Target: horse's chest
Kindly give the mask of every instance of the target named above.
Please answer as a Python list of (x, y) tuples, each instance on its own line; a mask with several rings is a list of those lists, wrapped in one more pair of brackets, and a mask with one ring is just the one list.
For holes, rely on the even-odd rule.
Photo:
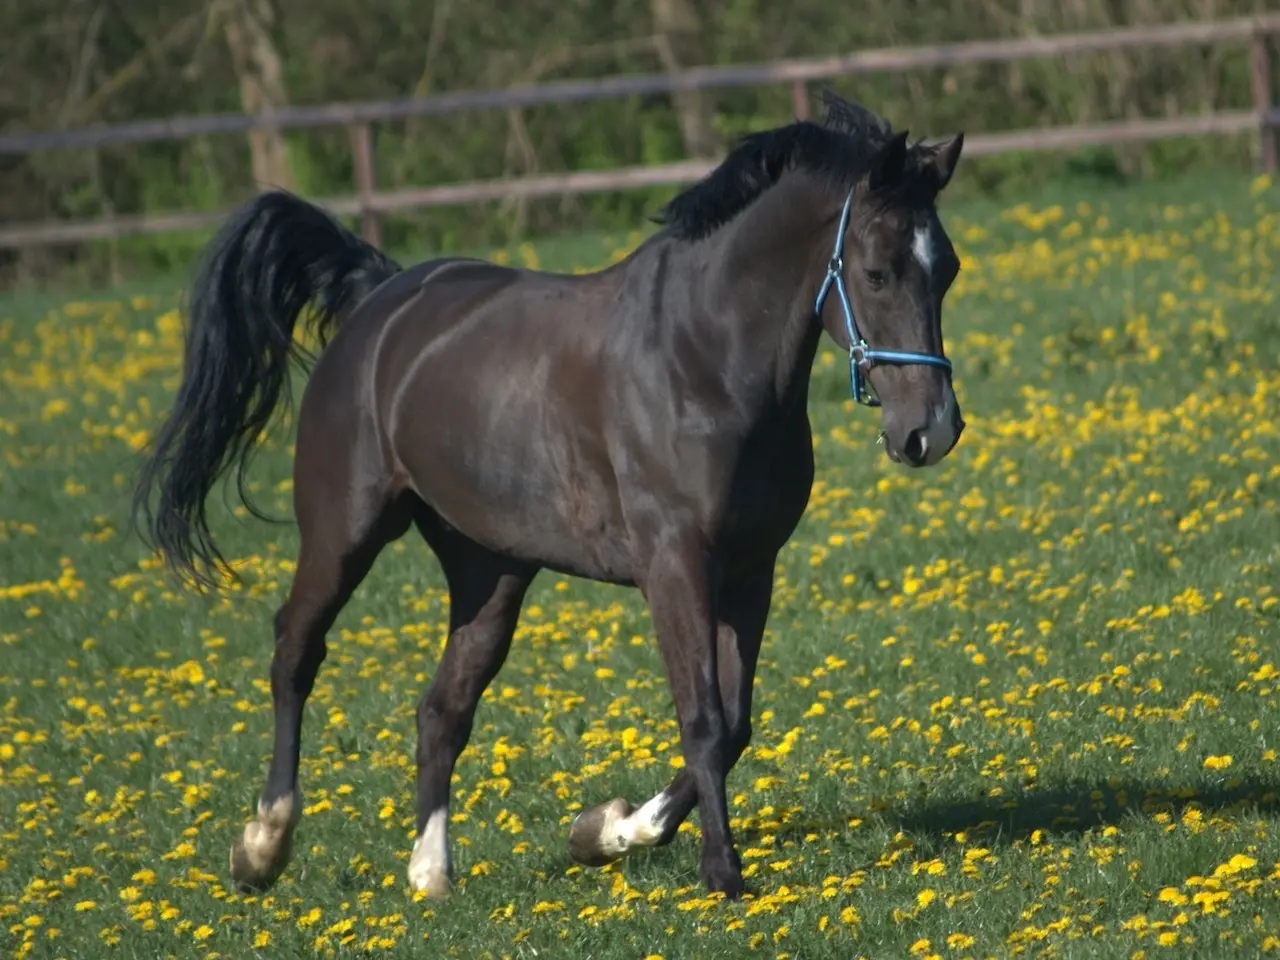
[(788, 444), (779, 449), (743, 458), (736, 472), (723, 523), (721, 541), (728, 549), (753, 553), (759, 550), (775, 551), (781, 548), (794, 532), (806, 509), (812, 486), (814, 471), (812, 448), (809, 442)]

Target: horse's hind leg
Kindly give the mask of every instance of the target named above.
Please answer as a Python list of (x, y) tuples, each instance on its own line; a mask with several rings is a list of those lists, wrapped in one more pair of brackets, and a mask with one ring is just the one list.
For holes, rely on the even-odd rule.
[[(727, 730), (727, 768), (732, 768), (748, 745), (751, 737), (751, 709), (754, 677), (758, 655), (771, 604), (774, 564), (771, 560), (723, 583), (717, 603), (717, 671)], [(619, 859), (636, 848), (669, 844), (698, 802), (697, 787), (688, 767), (681, 769), (666, 788), (636, 808), (621, 797), (585, 810), (572, 823), (569, 839), (570, 855), (585, 865), (600, 866)]]
[(350, 444), (351, 469), (319, 456), (320, 447), (306, 447), (300, 434), (295, 479), (295, 507), (301, 535), (297, 566), (288, 597), (275, 616), (275, 648), (270, 671), (275, 724), (273, 754), (255, 820), (249, 822), (231, 850), (230, 867), (238, 889), (257, 892), (273, 885), (289, 860), (293, 831), (302, 813), (297, 781), (303, 708), (326, 652), (325, 635), (385, 544), (405, 533), (410, 519), (384, 486), (368, 483), (362, 486), (357, 464), (360, 444)]
[(452, 886), (452, 864), (448, 835), (450, 784), (456, 761), (468, 742), (479, 700), (507, 658), (523, 599), (537, 569), (506, 560), (457, 535), (440, 532), (429, 517), (418, 524), (439, 559), (450, 590), (450, 634), (432, 683), (418, 705), (417, 793), (418, 799), (417, 833), (408, 870), (410, 886), (435, 898), (447, 896)]

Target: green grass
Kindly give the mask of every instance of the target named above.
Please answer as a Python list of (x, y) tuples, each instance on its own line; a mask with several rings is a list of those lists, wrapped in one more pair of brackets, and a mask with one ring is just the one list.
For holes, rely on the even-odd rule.
[[(875, 444), (877, 415), (850, 405), (842, 358), (825, 348), (814, 375), (818, 481), (809, 511), (782, 561), (757, 685), (754, 744), (730, 777), (731, 813), (753, 896), (736, 905), (705, 898), (699, 882), (695, 815), (674, 844), (600, 871), (575, 868), (566, 851), (567, 824), (578, 809), (620, 794), (639, 802), (668, 782), (680, 743), (646, 612), (634, 592), (542, 575), (529, 598), (513, 655), (486, 698), (454, 784), (456, 895), (441, 905), (414, 900), (404, 879), (413, 825), (414, 706), (440, 655), (447, 614), (439, 569), (423, 545), (408, 537), (386, 552), (341, 618), (306, 718), (301, 779), (307, 806), (288, 873), (265, 898), (229, 892), (226, 851), (255, 804), (270, 746), (270, 617), (287, 586), (296, 529), (216, 514), (221, 545), (244, 562), (245, 588), (210, 603), (177, 592), (124, 527), (136, 450), (174, 395), (180, 339), (172, 289), (0, 301), (4, 401), (0, 425), (0, 950), (32, 957), (254, 956), (338, 955), (505, 957), (1250, 957), (1280, 946), (1280, 777), (1276, 749), (1280, 657), (1274, 570), (1278, 546), (1277, 190), (1261, 183), (1226, 180), (1042, 198), (1024, 209), (964, 206), (943, 213), (967, 264), (944, 320), (969, 430), (946, 463), (924, 474), (894, 468)], [(255, 467), (260, 500), (287, 518), (288, 436), (274, 437)], [(533, 252), (546, 267), (598, 266), (635, 238), (599, 238)]]

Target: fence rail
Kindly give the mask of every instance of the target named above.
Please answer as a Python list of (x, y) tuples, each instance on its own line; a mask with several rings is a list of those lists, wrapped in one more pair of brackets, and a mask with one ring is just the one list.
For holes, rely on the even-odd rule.
[[(713, 165), (697, 161), (603, 171), (586, 171), (383, 191), (375, 188), (371, 124), (482, 109), (508, 109), (704, 89), (791, 84), (798, 115), (807, 116), (806, 82), (860, 74), (1015, 61), (1052, 56), (1227, 42), (1248, 42), (1253, 110), (967, 135), (965, 154), (975, 156), (1215, 134), (1258, 133), (1263, 169), (1276, 172), (1280, 109), (1273, 107), (1271, 39), (1280, 34), (1280, 13), (1221, 21), (1178, 23), (1107, 31), (862, 51), (841, 56), (785, 60), (768, 63), (518, 86), (498, 90), (453, 92), (416, 99), (287, 108), (267, 114), (193, 116), (78, 129), (0, 135), (0, 154), (21, 154), (60, 149), (95, 149), (112, 145), (242, 133), (258, 128), (292, 129), (338, 125), (349, 128), (355, 162), (356, 196), (321, 200), (338, 215), (360, 214), (362, 234), (374, 243), (380, 242), (379, 213), (507, 198), (574, 194), (687, 183), (702, 177)], [(91, 221), (49, 221), (0, 227), (0, 248), (82, 242), (123, 236), (205, 229), (223, 220), (227, 211), (191, 211), (105, 218)]]

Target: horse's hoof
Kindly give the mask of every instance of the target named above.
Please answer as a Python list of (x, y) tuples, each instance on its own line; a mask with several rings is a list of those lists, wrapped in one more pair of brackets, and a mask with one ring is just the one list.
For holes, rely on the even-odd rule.
[(701, 865), (704, 882), (709, 892), (719, 892), (724, 894), (726, 900), (735, 900), (741, 898), (745, 892), (745, 886), (740, 859), (732, 849), (728, 856), (712, 857), (703, 856)]
[(438, 901), (446, 900), (451, 896), (453, 889), (450, 879), (444, 872), (437, 870), (415, 870), (411, 863), (409, 874), (410, 887), (416, 892), (422, 892), (428, 900)]
[(242, 893), (261, 893), (272, 887), (282, 874), (289, 860), (291, 836), (286, 830), (281, 837), (279, 832), (267, 829), (257, 821), (248, 824), (232, 846), (229, 859), (232, 878), (237, 890)]
[(235, 887), (240, 893), (249, 894), (262, 893), (274, 885), (283, 871), (283, 865), (277, 868), (274, 864), (263, 866), (254, 862), (247, 849), (243, 835), (234, 842), (230, 852), (230, 870)]
[(630, 816), (634, 809), (625, 799), (616, 798), (580, 813), (571, 824), (568, 842), (570, 854), (577, 862), (589, 867), (599, 867), (620, 859), (627, 851), (626, 839), (613, 834), (616, 824)]

